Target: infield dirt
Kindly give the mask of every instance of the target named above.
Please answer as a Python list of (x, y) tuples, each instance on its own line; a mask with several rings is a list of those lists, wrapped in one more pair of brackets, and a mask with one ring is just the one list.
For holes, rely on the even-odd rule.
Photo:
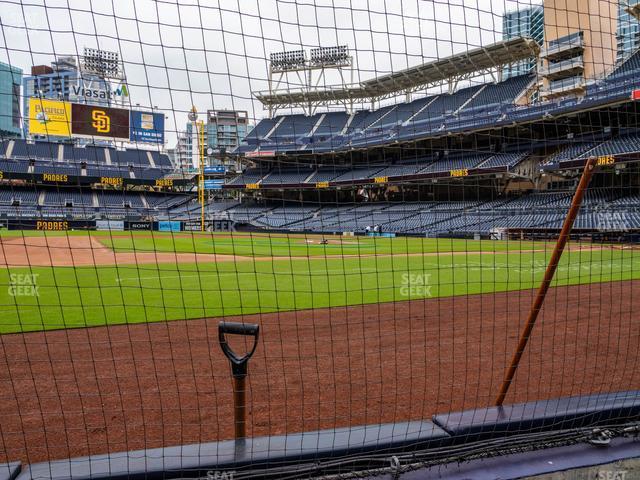
[[(427, 419), (435, 413), (492, 404), (532, 300), (533, 291), (513, 292), (248, 316), (236, 320), (261, 324), (259, 347), (249, 367), (249, 435), (253, 436), (414, 419)], [(0, 461), (21, 460), (28, 463), (56, 458), (229, 439), (233, 436), (231, 372), (217, 342), (217, 319), (197, 320), (78, 329), (0, 336)], [(640, 388), (640, 323), (636, 320), (640, 305), (640, 281), (552, 288), (506, 401), (510, 403), (563, 396)]]

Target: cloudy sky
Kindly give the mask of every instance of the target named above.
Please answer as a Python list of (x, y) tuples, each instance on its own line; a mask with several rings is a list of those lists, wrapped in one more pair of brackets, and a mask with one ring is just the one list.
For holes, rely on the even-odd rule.
[[(175, 131), (184, 129), (187, 111), (195, 104), (201, 112), (210, 109), (246, 109), (253, 120), (267, 115), (260, 104), (253, 100), (251, 92), (267, 89), (267, 59), (272, 52), (305, 49), (321, 46), (348, 45), (356, 59), (356, 81), (421, 63), (500, 40), (502, 33), (502, 16), (503, 12), (538, 4), (539, 0), (87, 0), (0, 0), (0, 60), (28, 71), (33, 64), (49, 64), (55, 56), (78, 55), (85, 46), (119, 52), (124, 64), (133, 105), (156, 106), (166, 113), (169, 144), (175, 142)], [(324, 84), (335, 84), (339, 78), (329, 75), (324, 79)], [(291, 75), (287, 80), (291, 86), (298, 81)]]

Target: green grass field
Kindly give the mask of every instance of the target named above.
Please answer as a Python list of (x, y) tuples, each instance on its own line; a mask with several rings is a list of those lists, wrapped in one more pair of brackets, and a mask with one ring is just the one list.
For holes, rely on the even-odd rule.
[[(406, 300), (420, 298), (508, 291), (537, 287), (552, 251), (549, 243), (413, 239), (352, 238), (343, 240), (351, 243), (323, 245), (306, 243), (305, 237), (255, 236), (146, 234), (142, 235), (121, 234), (117, 236), (106, 233), (97, 237), (102, 243), (122, 252), (133, 251), (186, 252), (232, 254), (257, 258), (222, 262), (135, 264), (113, 266), (4, 268), (0, 269), (0, 305), (3, 311), (0, 322), (0, 333), (9, 333), (64, 328), (247, 314)], [(631, 250), (568, 250), (560, 263), (554, 286), (640, 278), (640, 257)], [(24, 274), (36, 274), (37, 295), (17, 295), (14, 286), (25, 278)], [(267, 259), (263, 257), (290, 257), (283, 259)]]
[(232, 255), (258, 257), (295, 257), (349, 255), (393, 255), (449, 252), (510, 251), (544, 249), (546, 244), (530, 242), (507, 242), (473, 241), (454, 239), (399, 238), (327, 237), (331, 243), (325, 245), (319, 244), (319, 237), (285, 236), (268, 236), (264, 234), (226, 235), (206, 235), (196, 234), (184, 236), (176, 235), (153, 236), (127, 235), (123, 237), (109, 237), (101, 238), (102, 243), (117, 251), (123, 252), (136, 251), (140, 252), (145, 251)]

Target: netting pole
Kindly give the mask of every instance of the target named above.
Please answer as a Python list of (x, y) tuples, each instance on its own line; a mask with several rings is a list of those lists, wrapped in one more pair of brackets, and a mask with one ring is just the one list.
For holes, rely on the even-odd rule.
[(517, 349), (513, 356), (508, 370), (501, 386), (500, 392), (495, 402), (496, 406), (502, 406), (530, 337), (539, 313), (542, 307), (548, 290), (557, 268), (583, 200), (585, 192), (590, 182), (598, 157), (590, 157), (586, 163), (570, 207), (543, 278), (530, 311), (524, 330), (521, 335)]

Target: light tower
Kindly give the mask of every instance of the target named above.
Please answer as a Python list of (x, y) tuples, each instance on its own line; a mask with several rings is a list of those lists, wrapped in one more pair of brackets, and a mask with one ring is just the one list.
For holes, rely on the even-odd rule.
[[(293, 83), (289, 81), (289, 75), (295, 75), (296, 82), (294, 84), (308, 93), (324, 86), (322, 82), (326, 82), (326, 71), (330, 69), (338, 70), (343, 88), (354, 83), (354, 71), (353, 58), (350, 54), (348, 46), (342, 45), (331, 47), (318, 47), (310, 50), (308, 60), (305, 50), (285, 51), (270, 54), (268, 79), (269, 93), (279, 90), (282, 83), (286, 82), (287, 87)], [(313, 101), (303, 106), (306, 114), (311, 115), (315, 113)], [(344, 69), (350, 69), (350, 79), (345, 78)], [(269, 116), (273, 117), (275, 109), (269, 106)]]
[[(124, 64), (117, 52), (113, 52), (85, 47), (83, 54), (79, 59), (79, 87), (87, 90), (96, 89), (100, 90), (104, 89), (107, 98), (103, 101), (99, 100), (109, 106), (127, 107), (129, 102), (129, 93), (124, 68)], [(57, 59), (59, 64), (62, 61), (71, 61), (75, 64), (75, 57)], [(114, 84), (120, 84), (117, 89), (112, 88)]]
[(201, 208), (201, 231), (205, 232), (205, 187), (204, 164), (204, 122), (198, 120), (197, 108), (193, 105), (192, 108), (188, 115), (188, 119), (192, 122), (192, 127), (197, 133), (198, 142), (199, 162), (198, 198)]

